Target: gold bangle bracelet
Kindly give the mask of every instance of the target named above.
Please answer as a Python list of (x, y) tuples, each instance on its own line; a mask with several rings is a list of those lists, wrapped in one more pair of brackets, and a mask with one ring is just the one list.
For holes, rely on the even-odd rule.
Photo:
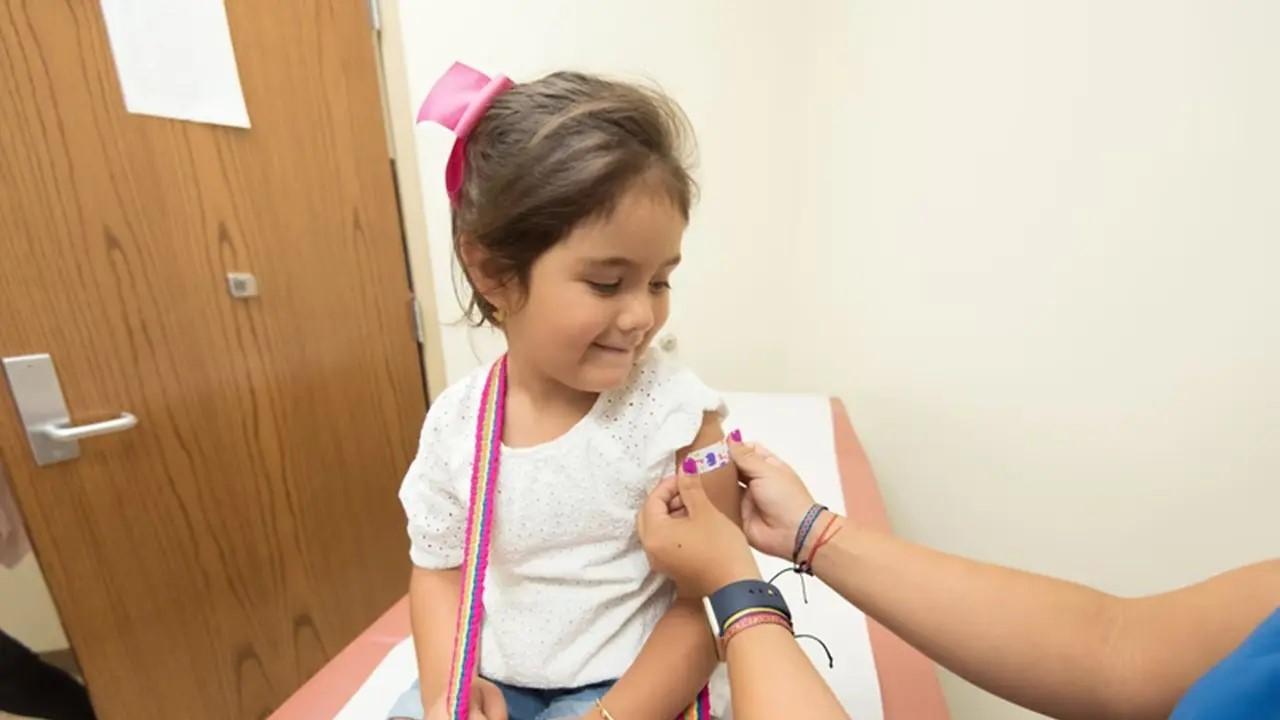
[(603, 720), (615, 720), (615, 719), (604, 706), (601, 699), (597, 698), (595, 701), (595, 705)]

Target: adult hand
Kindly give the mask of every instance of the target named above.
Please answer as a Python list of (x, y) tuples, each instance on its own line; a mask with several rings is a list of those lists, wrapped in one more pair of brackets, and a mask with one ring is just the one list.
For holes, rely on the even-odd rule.
[(699, 476), (682, 474), (665, 479), (650, 493), (636, 521), (640, 538), (653, 569), (675, 580), (679, 592), (686, 597), (703, 597), (735, 581), (761, 577), (742, 530), (715, 507), (706, 494)]
[(798, 526), (814, 503), (814, 499), (801, 479), (787, 464), (757, 443), (745, 443), (729, 440), (730, 455), (738, 468), (740, 480), (747, 486), (742, 499), (743, 528), (752, 547), (767, 554), (791, 561)]
[[(472, 684), (469, 717), (473, 720), (508, 720), (508, 713), (505, 700), (500, 689), (490, 681), (477, 677)], [(445, 705), (445, 697), (441, 696), (432, 707), (427, 716), (427, 720), (448, 720), (448, 714)]]

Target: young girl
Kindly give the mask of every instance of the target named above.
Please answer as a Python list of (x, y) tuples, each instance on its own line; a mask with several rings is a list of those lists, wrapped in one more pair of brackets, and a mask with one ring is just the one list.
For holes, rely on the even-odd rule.
[[(434, 87), (419, 116), (451, 127), (459, 137), (445, 174), (453, 206), (454, 250), (473, 292), (470, 310), (505, 334), (507, 341), (505, 411), (480, 642), (479, 676), (471, 682), (470, 717), (495, 719), (503, 706), (513, 720), (576, 718), (671, 720), (693, 702), (717, 663), (700, 598), (675, 598), (670, 583), (651, 572), (637, 536), (634, 520), (647, 494), (689, 451), (721, 440), (722, 399), (690, 372), (661, 359), (649, 346), (669, 315), (672, 274), (678, 265), (695, 185), (683, 160), (686, 122), (671, 101), (649, 89), (566, 71), (517, 85), (456, 64)], [(422, 432), (420, 450), (401, 487), (414, 567), (410, 588), (413, 630), (421, 683), (398, 701), (391, 718), (447, 717), (443, 698), (452, 668), (473, 468), (477, 463), (477, 416), (491, 367), (483, 367), (445, 391), (431, 407)], [(702, 476), (713, 499), (731, 518), (740, 515), (736, 470), (729, 466)]]

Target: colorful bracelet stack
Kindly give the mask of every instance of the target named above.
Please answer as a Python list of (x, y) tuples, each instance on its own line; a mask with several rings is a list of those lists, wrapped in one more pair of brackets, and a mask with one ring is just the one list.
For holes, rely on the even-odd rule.
[(827, 511), (828, 507), (815, 503), (805, 514), (797, 530), (792, 559), (795, 572), (804, 572), (812, 574), (807, 564), (801, 562), (800, 555), (811, 532), (822, 512)]
[(792, 627), (790, 610), (777, 588), (760, 580), (743, 580), (729, 585), (712, 594), (707, 600), (713, 625), (718, 631), (718, 649), (723, 658), (729, 640), (744, 630), (764, 624), (773, 624), (783, 626), (790, 632)]
[(768, 610), (759, 610), (744, 613), (740, 615), (724, 629), (719, 641), (720, 645), (720, 657), (726, 657), (729, 642), (740, 633), (750, 628), (769, 624), (781, 626), (786, 629), (789, 634), (795, 634), (790, 621), (784, 616)]
[(796, 572), (813, 575), (813, 563), (819, 549), (829, 542), (843, 527), (838, 515), (832, 514), (819, 534), (817, 539), (812, 545), (805, 560), (796, 564)]
[(820, 645), (827, 657), (829, 667), (834, 667), (834, 660), (829, 649), (820, 639), (811, 635), (796, 635), (793, 629), (791, 613), (782, 595), (774, 585), (760, 580), (743, 580), (727, 585), (704, 599), (719, 659), (726, 660), (728, 644), (734, 637), (751, 628), (766, 625), (779, 625), (797, 638), (812, 639)]
[(819, 504), (814, 504), (805, 514), (797, 530), (792, 558), (794, 564), (799, 564), (799, 555), (803, 548), (808, 536), (821, 513), (829, 508)]

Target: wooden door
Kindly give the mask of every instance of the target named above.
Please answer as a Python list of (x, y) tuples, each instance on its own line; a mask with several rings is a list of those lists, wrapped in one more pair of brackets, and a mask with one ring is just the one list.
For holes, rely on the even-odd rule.
[[(409, 568), (396, 487), (411, 457), (425, 397), (410, 311), (409, 290), (366, 9), (362, 0), (227, 0), (229, 21), (253, 128), (241, 130), (126, 114), (98, 3), (91, 0), (4, 0), (0, 5), (0, 356), (51, 354), (74, 422), (89, 422), (127, 411), (141, 419), (133, 430), (83, 441), (80, 459), (41, 468), (34, 463), (9, 393), (0, 389), (0, 450), (63, 621), (101, 717), (107, 720), (161, 718), (261, 718), (405, 591)], [(260, 297), (234, 300), (227, 289), (228, 272), (251, 272), (259, 279)]]

